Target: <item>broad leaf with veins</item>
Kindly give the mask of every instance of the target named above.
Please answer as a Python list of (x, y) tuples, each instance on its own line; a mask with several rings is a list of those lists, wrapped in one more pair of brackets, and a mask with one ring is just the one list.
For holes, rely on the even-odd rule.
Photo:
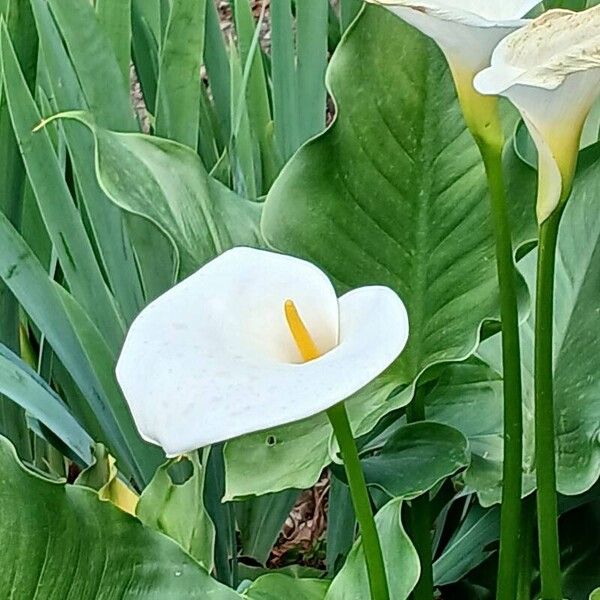
[[(337, 118), (327, 132), (305, 145), (285, 167), (265, 202), (261, 230), (271, 247), (312, 261), (329, 274), (340, 292), (365, 285), (382, 284), (395, 289), (408, 307), (411, 336), (405, 352), (387, 373), (348, 405), (357, 435), (368, 432), (384, 414), (411, 401), (413, 382), (424, 369), (439, 362), (462, 360), (474, 352), (483, 320), (497, 317), (497, 286), (493, 243), (483, 166), (477, 148), (465, 126), (446, 60), (432, 41), (381, 8), (367, 7), (337, 49), (328, 72), (329, 87), (337, 103)], [(312, 485), (330, 459), (331, 430), (325, 418), (319, 418), (242, 438), (226, 444), (228, 498)], [(519, 239), (531, 232), (519, 219)], [(523, 199), (513, 205), (523, 216)], [(247, 466), (261, 464), (260, 475)]]

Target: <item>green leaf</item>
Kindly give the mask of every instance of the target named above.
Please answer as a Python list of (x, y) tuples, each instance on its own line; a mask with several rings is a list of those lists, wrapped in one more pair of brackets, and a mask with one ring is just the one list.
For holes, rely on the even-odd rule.
[(563, 9), (579, 11), (589, 8), (598, 4), (598, 0), (544, 0), (543, 4), (546, 10), (555, 9)]
[(204, 47), (206, 0), (173, 0), (161, 51), (156, 106), (156, 134), (196, 149), (198, 142), (198, 129), (200, 113), (201, 87), (200, 71)]
[(31, 250), (11, 225), (4, 215), (0, 212), (0, 275), (31, 319), (40, 330), (81, 391), (73, 395), (79, 404), (70, 408), (78, 415), (90, 415), (90, 422), (86, 423), (89, 433), (96, 439), (103, 439), (110, 444), (111, 450), (119, 458), (122, 467), (128, 463), (127, 454), (123, 449), (123, 441), (118, 433), (119, 429), (109, 409), (111, 402), (94, 368), (88, 361), (87, 356), (78, 336), (81, 332), (75, 331), (68, 313), (57, 291), (57, 284), (51, 280)]
[(147, 0), (132, 0), (132, 46), (133, 56), (136, 72), (139, 78), (143, 96), (148, 107), (155, 107), (156, 90), (158, 75), (158, 35), (157, 35), (159, 15), (158, 2), (147, 2)]
[(172, 141), (140, 134), (127, 134), (108, 131), (97, 126), (84, 113), (63, 113), (63, 117), (75, 118), (90, 127), (96, 142), (96, 171), (99, 183), (107, 195), (121, 208), (148, 219), (164, 233), (178, 253), (180, 266), (179, 273), (182, 278), (188, 275), (217, 255), (236, 245), (259, 246), (261, 239), (258, 224), (262, 205), (241, 198), (207, 174), (197, 154), (189, 148)]
[[(593, 374), (599, 370), (600, 340), (598, 325), (600, 272), (600, 215), (597, 209), (600, 198), (598, 183), (600, 176), (600, 143), (581, 153), (580, 165), (572, 193), (561, 222), (556, 265), (554, 339), (554, 389), (557, 441), (557, 483), (559, 492), (569, 495), (579, 494), (589, 489), (600, 476), (600, 452), (598, 423), (600, 419), (600, 379)], [(525, 405), (530, 413), (533, 403), (533, 314), (521, 327), (521, 340)], [(482, 343), (479, 353), (497, 372), (501, 372), (499, 335)], [(518, 264), (533, 293), (536, 254), (532, 253)], [(527, 419), (526, 441), (533, 436), (531, 419)], [(529, 444), (529, 464), (533, 463), (533, 450)]]
[[(419, 577), (420, 570), (418, 558), (415, 550), (402, 525), (401, 519), (402, 499), (394, 499), (385, 505), (375, 516), (375, 520), (381, 543), (390, 592), (390, 600), (405, 600), (414, 587)], [(354, 546), (340, 572), (334, 579), (326, 596), (326, 600), (363, 600), (369, 597), (369, 588), (363, 548), (360, 538)]]
[(229, 153), (232, 165), (231, 167), (233, 184), (233, 189), (242, 196), (253, 199), (257, 197), (257, 190), (255, 175), (258, 170), (254, 162), (255, 148), (250, 129), (249, 114), (249, 106), (246, 96), (246, 87), (240, 58), (235, 45), (231, 44), (230, 53), (231, 99), (232, 103), (231, 110), (232, 132)]
[(327, 592), (330, 582), (316, 579), (301, 579), (278, 573), (266, 574), (256, 579), (244, 593), (243, 597), (249, 600), (280, 600), (284, 598), (287, 600), (323, 600)]
[[(480, 360), (473, 358), (466, 362), (450, 365), (441, 372), (435, 384), (426, 396), (426, 415), (428, 420), (444, 423), (461, 431), (468, 440), (471, 454), (471, 462), (464, 475), (465, 482), (478, 492), (480, 502), (486, 507), (500, 501), (501, 494), (503, 447), (503, 396), (501, 375), (494, 369)], [(531, 424), (533, 417), (531, 404), (527, 397), (524, 409), (524, 421), (525, 425), (523, 479), (524, 494), (532, 491), (535, 485), (533, 469), (533, 444)], [(489, 342), (485, 341), (480, 348), (485, 348)], [(525, 379), (528, 373), (523, 373)]]
[(328, 15), (329, 3), (325, 0), (318, 0), (311, 2), (299, 2), (296, 7), (297, 15), (297, 56), (298, 98), (300, 141), (303, 142), (325, 129), (327, 91), (325, 85), (325, 73), (327, 65), (328, 41)]
[(326, 133), (305, 145), (287, 165), (268, 195), (261, 224), (267, 243), (278, 249), (313, 261), (332, 277), (340, 291), (378, 283), (396, 290), (408, 308), (412, 335), (394, 370), (399, 383), (409, 384), (426, 368), (440, 362), (463, 359), (475, 351), (482, 322), (497, 315), (497, 286), (493, 243), (483, 166), (477, 149), (463, 121), (447, 63), (433, 42), (386, 11), (376, 7), (367, 7), (340, 44), (328, 70), (328, 84), (338, 105), (337, 119)]
[(391, 496), (411, 499), (421, 495), (434, 487), (439, 482), (465, 468), (469, 463), (470, 459), (467, 440), (461, 432), (451, 427), (437, 423), (422, 422), (407, 425), (400, 428), (391, 435), (381, 449), (374, 455), (361, 460), (367, 483), (378, 487)]
[(589, 597), (589, 600), (600, 600), (600, 588), (598, 588), (592, 592)]
[[(124, 81), (121, 72), (121, 68), (109, 39), (98, 20), (91, 3), (74, 0), (49, 0), (49, 4), (68, 51), (90, 111), (101, 126), (123, 132), (139, 131), (132, 107), (129, 81)], [(156, 248), (161, 246), (160, 233), (153, 228), (146, 227), (146, 223), (134, 219), (128, 221), (128, 229), (134, 244), (138, 265), (146, 290), (148, 299), (152, 299), (156, 292), (153, 285), (157, 278), (160, 282), (159, 291), (164, 291), (165, 270), (170, 268), (170, 261), (162, 255), (158, 261)]]
[(17, 356), (0, 343), (0, 392), (25, 409), (29, 415), (41, 422), (65, 444), (70, 448), (83, 464), (88, 465), (92, 462), (91, 448), (93, 444), (93, 440), (81, 426), (61, 399), (39, 375)]
[[(270, 430), (250, 434), (226, 443), (224, 453), (226, 468), (226, 487), (225, 500), (241, 499), (253, 495), (257, 496), (290, 488), (307, 489), (317, 482), (322, 471), (331, 461), (330, 451), (333, 444), (333, 431), (326, 415), (323, 413), (302, 421)], [(346, 402), (355, 437), (368, 432), (385, 412), (398, 408), (408, 403), (411, 397), (410, 389), (390, 398), (397, 385), (385, 376), (381, 376)]]
[(99, 23), (101, 24), (109, 39), (113, 48), (116, 60), (119, 66), (124, 81), (129, 85), (130, 77), (130, 59), (132, 35), (131, 13), (132, 9), (131, 0), (96, 0), (95, 8)]
[(330, 480), (330, 488), (328, 502), (328, 516), (326, 536), (326, 562), (328, 575), (332, 577), (339, 571), (352, 547), (355, 537), (356, 519), (348, 486), (333, 475)]
[(273, 113), (275, 139), (279, 147), (279, 151), (284, 160), (288, 160), (300, 144), (298, 126), (298, 84), (295, 65), (293, 21), (291, 0), (280, 0), (271, 5), (272, 75)]
[(220, 21), (215, 2), (206, 2), (206, 34), (204, 57), (210, 87), (214, 100), (214, 106), (222, 134), (221, 142), (226, 143), (229, 139), (231, 132), (231, 97), (229, 63), (226, 47), (220, 25)]
[[(245, 97), (250, 127), (256, 137), (260, 150), (260, 162), (262, 169), (262, 192), (266, 193), (270, 187), (280, 167), (277, 163), (271, 134), (272, 123), (266, 74), (261, 52), (259, 40), (260, 30), (263, 24), (261, 20), (255, 23), (250, 4), (247, 0), (235, 0), (234, 5), (234, 14), (239, 47), (244, 73), (248, 73), (247, 84), (241, 92)], [(232, 89), (233, 102), (240, 103), (239, 93)]]
[[(384, 284), (397, 291), (407, 305), (412, 326), (408, 347), (386, 377), (384, 387), (375, 384), (361, 393), (361, 403), (349, 402), (357, 435), (368, 432), (383, 415), (406, 404), (412, 396), (411, 386), (422, 371), (436, 363), (459, 360), (473, 353), (478, 343), (481, 323), (497, 314), (495, 261), (483, 167), (476, 147), (464, 125), (446, 62), (433, 43), (383, 10), (368, 6), (340, 44), (328, 71), (328, 81), (338, 107), (337, 119), (326, 133), (305, 145), (291, 160), (273, 186), (264, 207), (262, 230), (270, 246), (307, 259), (324, 269), (335, 281), (340, 292), (363, 285)], [(312, 485), (329, 459), (330, 427), (321, 415), (309, 421), (232, 441), (226, 445), (227, 498)], [(249, 481), (249, 463), (269, 465)], [(271, 436), (284, 442), (270, 447), (264, 442)], [(388, 401), (392, 390), (403, 385), (409, 386)]]
[[(5, 27), (2, 27), (0, 45), (4, 79), (6, 86), (8, 104), (15, 133), (20, 146), (30, 182), (35, 193), (36, 199), (71, 291), (94, 319), (112, 348), (120, 347), (124, 334), (124, 325), (117, 309), (116, 304), (105, 283), (80, 216), (74, 204), (47, 132), (31, 132), (41, 120), (41, 116), (28, 89)], [(52, 202), (46, 201), (49, 196), (53, 198)]]
[[(13, 133), (2, 80), (2, 68), (0, 65), (0, 166), (0, 209), (19, 230), (23, 219), (23, 199), (25, 172), (17, 142)], [(0, 18), (4, 18), (11, 36), (16, 40), (15, 51), (19, 61), (23, 66), (25, 78), (30, 89), (34, 87), (36, 72), (37, 50), (37, 37), (29, 3), (16, 0), (6, 0), (0, 8)], [(20, 407), (11, 401), (0, 397), (0, 432), (10, 438), (15, 444), (20, 455), (26, 459), (31, 458), (30, 440), (24, 413)], [(17, 353), (19, 350), (19, 309), (17, 301), (6, 286), (0, 282), (0, 341)]]
[[(596, 362), (598, 338), (597, 314), (598, 308), (596, 289), (600, 274), (597, 257), (600, 250), (600, 219), (596, 210), (598, 199), (597, 182), (600, 175), (600, 144), (581, 152), (581, 158), (572, 196), (567, 205), (561, 225), (556, 272), (555, 321), (555, 399), (558, 452), (557, 457), (558, 488), (564, 494), (579, 494), (589, 489), (600, 476), (600, 450), (597, 446), (600, 390), (596, 378), (590, 375), (597, 370)], [(472, 462), (465, 474), (465, 482), (477, 492), (483, 505), (488, 506), (500, 501), (502, 488), (502, 422), (501, 337), (497, 335), (483, 342), (477, 352), (490, 366), (476, 360), (447, 367), (427, 397), (427, 418), (453, 426), (463, 432), (469, 441), (472, 454)], [(524, 395), (524, 438), (523, 491), (526, 495), (535, 488), (535, 470), (533, 418), (533, 314), (521, 326), (522, 371)], [(518, 264), (532, 292), (534, 288), (536, 253), (531, 253)]]
[[(98, 185), (94, 168), (94, 145), (92, 136), (80, 124), (65, 122), (62, 127), (78, 184), (81, 191), (80, 197), (90, 221), (91, 228), (108, 281), (127, 323), (131, 322), (144, 305), (144, 299), (131, 242), (129, 238), (122, 211), (111, 202)], [(45, 0), (33, 0), (32, 5), (40, 38), (41, 50), (49, 87), (46, 91), (53, 102), (53, 109), (50, 114), (73, 108), (84, 109), (88, 107), (77, 77)], [(111, 0), (102, 0), (105, 4)]]
[[(194, 558), (210, 572), (213, 567), (213, 555), (215, 539), (215, 531), (214, 526), (204, 506), (205, 471), (199, 460), (198, 453), (191, 453), (178, 461), (170, 460), (158, 468), (153, 479), (143, 492), (140, 498), (136, 513), (140, 520), (146, 525), (160, 531), (176, 541)], [(178, 478), (178, 473), (183, 475)]]
[(108, 35), (98, 20), (91, 3), (74, 0), (48, 0), (49, 4), (74, 66), (88, 105), (96, 118), (102, 126), (123, 131), (138, 131), (130, 99), (129, 80), (124, 80), (120, 65)]
[(433, 564), (435, 584), (440, 585), (447, 585), (461, 580), (473, 569), (489, 557), (495, 550), (493, 543), (499, 538), (500, 526), (498, 506), (487, 510), (483, 508), (475, 502), (470, 508), (465, 518), (453, 533), (442, 553)]
[[(110, 414), (112, 427), (109, 432), (112, 440), (124, 440), (118, 443), (113, 442), (112, 451), (118, 459), (121, 467), (127, 466), (144, 485), (150, 480), (156, 468), (164, 458), (164, 453), (156, 446), (141, 439), (124, 397), (117, 383), (115, 374), (116, 354), (110, 350), (100, 332), (72, 296), (56, 283), (54, 285), (65, 312), (81, 345), (82, 352), (87, 359), (106, 395), (101, 410)], [(98, 408), (94, 407), (93, 417), (98, 418)]]
[[(562, 579), (564, 597), (569, 600), (587, 600), (598, 596), (596, 589), (600, 586), (600, 572), (598, 568), (598, 557), (600, 553), (600, 507), (598, 501), (588, 504), (570, 512), (562, 517), (560, 523), (561, 555)], [(582, 526), (586, 528), (582, 536)]]
[(291, 489), (254, 498), (250, 498), (242, 502), (235, 503), (236, 519), (241, 546), (241, 554), (246, 557), (251, 557), (261, 564), (265, 565), (272, 549), (298, 497), (298, 490)]
[(3, 567), (0, 571), (0, 597), (30, 598), (37, 597), (63, 599), (70, 596), (79, 600), (99, 600), (103, 598), (127, 598), (143, 600), (194, 599), (239, 600), (239, 595), (210, 578), (206, 571), (175, 543), (163, 535), (143, 526), (139, 521), (106, 502), (99, 501), (95, 492), (86, 488), (52, 482), (30, 472), (17, 462), (14, 451), (7, 441), (0, 439), (0, 526), (5, 544), (3, 554)]
[(339, 7), (340, 14), (341, 30), (344, 31), (347, 29), (358, 14), (362, 6), (361, 0), (340, 0)]

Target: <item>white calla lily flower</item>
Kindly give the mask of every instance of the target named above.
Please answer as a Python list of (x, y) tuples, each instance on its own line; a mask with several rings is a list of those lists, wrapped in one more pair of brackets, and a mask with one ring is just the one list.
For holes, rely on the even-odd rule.
[[(489, 65), (494, 48), (503, 38), (529, 22), (524, 16), (541, 0), (368, 0), (369, 2), (383, 6), (434, 40), (445, 55), (452, 72), (465, 118), (473, 134), (483, 137), (490, 133), (494, 140), (500, 137), (495, 116), (495, 103), (477, 93), (473, 87), (473, 79), (477, 72)], [(490, 132), (485, 131), (491, 127), (495, 129)]]
[(402, 351), (408, 339), (408, 319), (405, 307), (395, 292), (382, 286), (362, 287), (337, 298), (333, 286), (325, 274), (312, 264), (294, 257), (248, 248), (235, 248), (219, 256), (146, 307), (132, 324), (117, 364), (117, 377), (143, 439), (161, 446), (170, 457), (204, 446), (306, 418), (326, 410), (351, 396), (385, 370)]
[(476, 76), (474, 84), (479, 93), (506, 96), (519, 109), (537, 147), (539, 156), (539, 186), (537, 210), (539, 223), (545, 221), (569, 194), (575, 168), (581, 135), (585, 121), (595, 101), (600, 94), (600, 5), (585, 11), (575, 12), (559, 9), (549, 11), (523, 28), (504, 39), (494, 51), (490, 66)]

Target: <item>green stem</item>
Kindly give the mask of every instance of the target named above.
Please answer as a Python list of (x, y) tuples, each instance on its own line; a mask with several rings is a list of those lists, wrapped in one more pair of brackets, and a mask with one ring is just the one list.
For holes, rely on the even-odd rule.
[(479, 145), (485, 165), (490, 194), (492, 219), (496, 243), (496, 257), (499, 287), (502, 336), (504, 414), (503, 486), (502, 493), (500, 546), (496, 596), (497, 600), (515, 600), (517, 592), (519, 565), (519, 539), (521, 519), (522, 471), (522, 438), (523, 434), (522, 415), (522, 391), (516, 277), (508, 212), (502, 172), (502, 141), (493, 144), (480, 141)]
[(562, 212), (559, 208), (540, 226), (537, 271), (535, 330), (535, 438), (537, 487), (538, 533), (540, 557), (541, 595), (542, 600), (562, 600), (556, 486), (554, 402), (553, 397), (553, 307), (555, 263), (559, 224)]
[[(434, 593), (433, 568), (432, 563), (431, 512), (429, 492), (411, 501), (410, 516), (410, 526), (411, 538), (417, 552), (421, 568), (420, 577), (412, 593), (413, 600), (432, 600)], [(425, 420), (425, 408), (424, 397), (421, 389), (417, 388), (412, 402), (408, 405), (406, 413), (408, 422), (411, 423)]]
[(533, 494), (523, 501), (523, 505), (521, 525), (521, 534), (519, 564), (520, 565), (516, 600), (531, 600), (531, 585), (533, 569), (533, 553), (534, 531), (535, 509), (535, 500)]
[(335, 433), (343, 460), (356, 517), (360, 527), (362, 542), (368, 575), (372, 600), (389, 600), (389, 594), (382, 552), (368, 492), (357, 449), (344, 403), (343, 402), (327, 410), (327, 414)]

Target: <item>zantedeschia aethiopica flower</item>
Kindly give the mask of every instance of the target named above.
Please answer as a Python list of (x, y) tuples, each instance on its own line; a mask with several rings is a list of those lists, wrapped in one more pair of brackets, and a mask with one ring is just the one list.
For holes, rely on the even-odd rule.
[(594, 102), (600, 94), (600, 5), (582, 12), (573, 12), (565, 10), (551, 10), (520, 30), (505, 38), (494, 51), (490, 66), (475, 77), (475, 87), (480, 93), (506, 96), (519, 109), (537, 147), (539, 156), (539, 186), (537, 210), (539, 223), (548, 218), (569, 193), (574, 173), (582, 129)]
[(404, 348), (408, 335), (408, 317), (402, 301), (391, 289), (379, 286), (363, 287), (349, 292), (338, 299), (329, 278), (315, 266), (303, 260), (266, 251), (238, 247), (221, 255), (150, 304), (132, 324), (117, 365), (117, 377), (143, 439), (162, 446), (170, 456), (242, 435), (306, 418), (330, 408), (358, 391), (388, 367)]
[(489, 65), (492, 52), (501, 39), (529, 22), (523, 18), (535, 5), (540, 4), (538, 0), (367, 0), (383, 6), (434, 40), (443, 52), (451, 68), (464, 114), (471, 131), (476, 135), (485, 135), (485, 128), (489, 126), (488, 102), (473, 89), (473, 78), (478, 71)]

